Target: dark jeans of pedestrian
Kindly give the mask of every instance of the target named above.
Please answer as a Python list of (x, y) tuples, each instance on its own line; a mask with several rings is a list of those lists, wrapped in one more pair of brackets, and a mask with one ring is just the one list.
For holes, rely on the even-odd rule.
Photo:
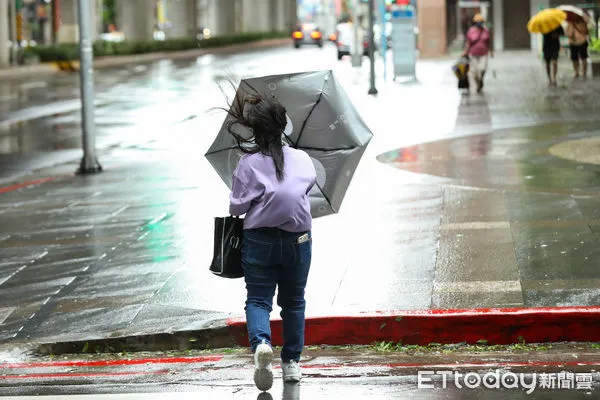
[[(271, 344), (270, 314), (276, 287), (278, 290), (277, 303), (282, 309), (281, 314), (283, 329), (283, 345), (281, 356), (282, 361), (299, 360), (304, 344), (305, 318), (305, 288), (310, 267), (312, 251), (312, 238), (310, 232), (294, 233), (274, 228), (260, 228), (244, 230), (242, 249), (242, 261), (247, 291), (247, 297), (245, 309), (249, 341), (253, 352), (263, 340)], [(308, 235), (309, 240), (301, 241), (304, 234)]]

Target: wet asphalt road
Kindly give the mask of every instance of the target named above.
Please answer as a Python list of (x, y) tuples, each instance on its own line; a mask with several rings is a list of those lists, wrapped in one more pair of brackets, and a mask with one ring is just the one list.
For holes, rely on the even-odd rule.
[[(600, 387), (600, 375), (597, 371), (600, 362), (599, 351), (583, 344), (554, 344), (550, 349), (472, 352), (461, 350), (444, 353), (432, 351), (384, 352), (378, 352), (370, 348), (308, 349), (303, 356), (303, 379), (300, 385), (282, 383), (278, 361), (274, 362), (274, 387), (267, 393), (259, 393), (253, 385), (251, 356), (242, 349), (224, 354), (218, 352), (178, 354), (150, 353), (115, 355), (106, 354), (44, 358), (9, 359), (0, 370), (0, 395), (24, 399), (37, 395), (56, 396), (43, 398), (116, 399), (191, 398), (256, 399), (341, 399), (352, 398), (385, 399), (473, 399), (501, 399), (594, 398)], [(81, 398), (75, 395), (98, 395)]]
[[(528, 394), (525, 389), (498, 389), (455, 387), (450, 383), (444, 388), (441, 380), (428, 383), (434, 387), (418, 390), (417, 376), (400, 377), (343, 378), (325, 375), (299, 384), (285, 384), (278, 379), (269, 392), (260, 393), (248, 383), (230, 382), (219, 384), (197, 384), (189, 383), (189, 379), (183, 383), (178, 383), (155, 381), (143, 384), (119, 383), (110, 383), (105, 386), (98, 384), (91, 391), (89, 386), (76, 389), (69, 394), (70, 390), (64, 387), (48, 386), (27, 388), (28, 395), (18, 396), (8, 395), (7, 398), (27, 400), (42, 398), (48, 400), (72, 399), (85, 400), (143, 400), (162, 399), (166, 400), (179, 399), (183, 400), (204, 398), (223, 399), (269, 400), (274, 399), (290, 400), (311, 399), (447, 399), (484, 399), (488, 400), (505, 399), (553, 399), (557, 398), (569, 400), (594, 398), (589, 390), (564, 389), (560, 390), (539, 389)], [(533, 375), (524, 374), (523, 378), (528, 385), (533, 379)], [(597, 391), (599, 385), (595, 384), (592, 390)], [(248, 371), (245, 375), (250, 376), (252, 371)], [(484, 370), (482, 376), (489, 372)], [(92, 392), (96, 394), (85, 394)]]
[[(98, 148), (112, 148), (99, 157), (108, 173), (71, 181), (74, 163), (36, 171), (30, 179), (51, 177), (60, 179), (35, 187), (5, 193), (0, 199), (0, 248), (4, 256), (0, 270), (2, 339), (80, 340), (95, 337), (200, 328), (217, 319), (240, 313), (244, 298), (243, 282), (209, 277), (204, 268), (212, 253), (212, 217), (227, 213), (227, 190), (203, 157), (224, 117), (210, 108), (224, 105), (224, 98), (214, 80), (233, 74), (248, 76), (332, 67), (375, 135), (355, 176), (339, 214), (315, 221), (314, 261), (307, 293), (309, 316), (366, 311), (441, 308), (526, 307), (600, 304), (598, 184), (594, 167), (551, 155), (549, 147), (592, 136), (599, 117), (598, 81), (572, 82), (563, 71), (566, 88), (547, 89), (536, 58), (525, 52), (496, 56), (484, 96), (461, 96), (449, 68), (453, 60), (424, 61), (419, 64), (419, 84), (404, 85), (379, 82), (379, 97), (367, 97), (368, 65), (353, 71), (348, 60), (337, 62), (333, 47), (300, 49), (282, 48), (231, 55), (206, 55), (192, 61), (169, 61), (96, 71)], [(40, 80), (1, 82), (3, 96), (0, 159), (5, 177), (64, 159), (79, 160), (79, 113), (75, 99), (77, 75), (61, 75)], [(514, 92), (505, 83), (510, 79), (523, 90)]]

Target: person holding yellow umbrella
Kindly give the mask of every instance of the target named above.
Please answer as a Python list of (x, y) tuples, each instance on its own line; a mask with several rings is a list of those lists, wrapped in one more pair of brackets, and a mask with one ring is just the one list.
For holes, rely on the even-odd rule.
[(557, 82), (558, 60), (561, 46), (560, 39), (565, 33), (562, 27), (563, 22), (567, 19), (567, 14), (563, 11), (558, 9), (550, 8), (541, 11), (530, 19), (527, 28), (532, 33), (541, 33), (543, 36), (543, 54), (546, 65), (547, 74), (550, 86), (556, 86)]

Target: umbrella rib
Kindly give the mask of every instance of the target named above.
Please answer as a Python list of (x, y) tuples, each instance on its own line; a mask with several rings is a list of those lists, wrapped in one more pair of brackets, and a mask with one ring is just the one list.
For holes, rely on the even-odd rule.
[[(346, 151), (353, 150), (359, 147), (359, 146), (339, 148), (333, 148), (329, 149), (309, 147), (303, 147), (305, 146), (301, 147), (295, 147), (296, 149), (323, 152)], [(211, 151), (206, 153), (205, 156), (211, 155), (222, 152), (232, 150), (239, 149), (239, 147), (235, 145), (234, 146), (216, 150)]]
[(324, 192), (322, 187), (316, 182), (315, 184), (327, 202), (333, 211), (336, 213), (338, 212), (334, 207), (331, 202), (327, 195)]
[(292, 144), (294, 144), (291, 138), (284, 132), (282, 132), (283, 136)]
[(235, 149), (238, 146), (235, 146), (227, 148), (206, 152), (205, 156), (211, 155), (222, 152)]
[(302, 146), (303, 147), (297, 147), (297, 149), (303, 150), (318, 151), (322, 152), (337, 151), (344, 151), (353, 150), (360, 146), (337, 148), (326, 148), (328, 149), (323, 148), (319, 148)]
[(302, 127), (299, 133), (298, 138), (295, 144), (294, 143), (294, 147), (298, 148), (298, 144), (301, 138), (308, 120), (309, 120), (314, 110), (321, 100), (323, 95), (323, 92), (321, 92), (317, 100), (310, 111), (307, 117), (304, 121), (302, 125)]
[(242, 82), (243, 83), (244, 83), (249, 86), (251, 90), (255, 91), (255, 92), (260, 94), (260, 92), (249, 83), (248, 83), (246, 79), (242, 79), (240, 83), (240, 87)]
[[(351, 150), (355, 148), (356, 147), (345, 148), (323, 149), (308, 147), (302, 147), (301, 149), (316, 151), (332, 151)], [(206, 156), (214, 154), (225, 151), (232, 150), (239, 148), (238, 146), (234, 145), (234, 146), (222, 149), (207, 152), (205, 155)], [(295, 144), (289, 136), (284, 133), (283, 134), (287, 140), (291, 143), (292, 147), (298, 149), (297, 144)]]
[(231, 150), (235, 150), (237, 149), (241, 151), (239, 147), (240, 146), (234, 145), (233, 146), (221, 149), (210, 151), (206, 153), (205, 152), (205, 157), (209, 155), (213, 155), (214, 154)]

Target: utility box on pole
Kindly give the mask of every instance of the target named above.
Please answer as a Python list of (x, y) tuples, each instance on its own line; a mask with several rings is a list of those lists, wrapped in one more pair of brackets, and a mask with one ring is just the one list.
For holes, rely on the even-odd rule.
[(354, 35), (353, 46), (351, 46), (351, 59), (353, 67), (361, 67), (363, 54), (364, 52), (362, 43), (363, 41), (363, 31), (362, 24), (363, 20), (362, 11), (358, 0), (352, 0), (352, 6), (351, 11), (353, 30)]
[(414, 8), (410, 5), (404, 6), (393, 6), (391, 14), (392, 30), (392, 43), (394, 70), (394, 81), (398, 77), (408, 78), (408, 80), (416, 80), (416, 40), (414, 28), (415, 26), (415, 13)]

